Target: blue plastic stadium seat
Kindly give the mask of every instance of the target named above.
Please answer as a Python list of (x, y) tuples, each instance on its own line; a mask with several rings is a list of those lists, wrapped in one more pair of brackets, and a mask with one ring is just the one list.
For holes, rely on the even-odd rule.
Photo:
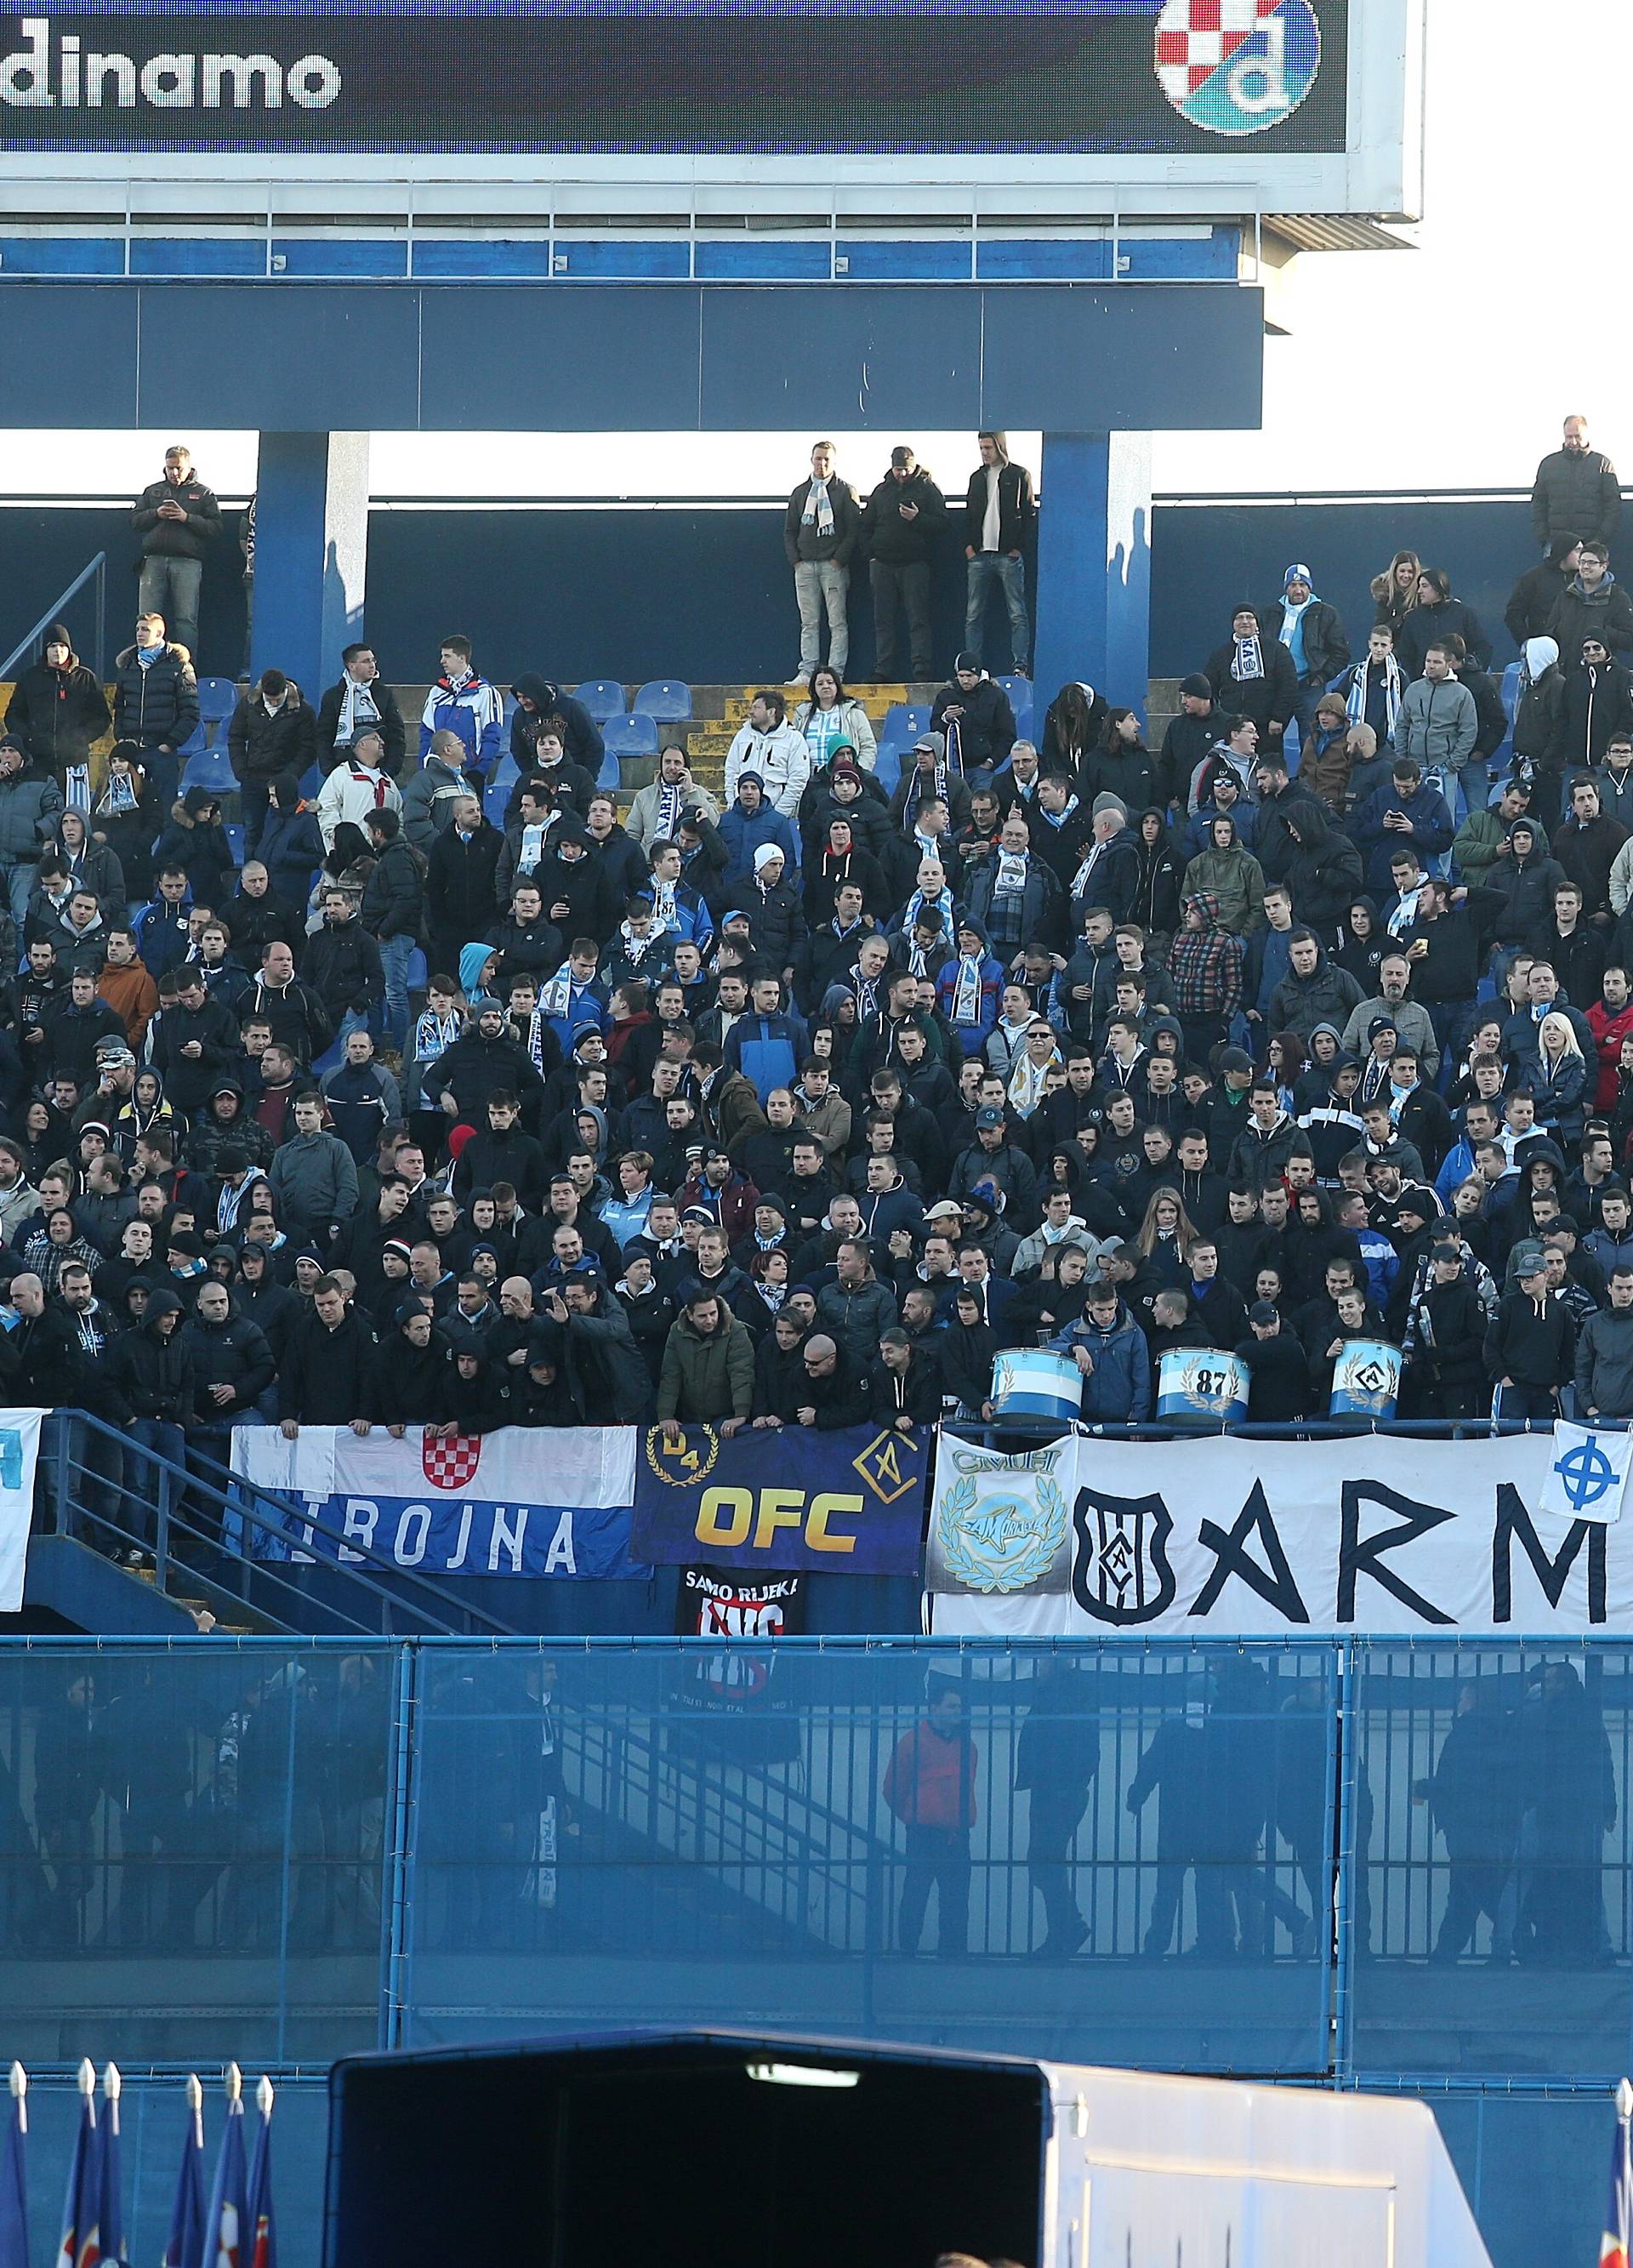
[(582, 681), (575, 689), (576, 698), (582, 702), (597, 725), (604, 725), (608, 719), (623, 715), (627, 707), (622, 682), (604, 679)]
[(513, 785), (513, 781), (498, 777), (497, 774), (487, 782), (483, 791), (482, 800), (485, 815), (492, 825), (502, 831), (505, 825), (505, 813)]
[(995, 681), (1008, 695), (1016, 720), (1018, 738), (1030, 739), (1033, 717), (1034, 712), (1034, 694), (1032, 681), (1017, 674), (998, 676)]
[(874, 777), (887, 796), (893, 795), (900, 781), (902, 758), (907, 744), (893, 740), (879, 742)]
[(633, 711), (648, 715), (659, 724), (689, 721), (693, 715), (692, 692), (689, 685), (679, 681), (659, 680), (648, 681), (637, 688), (632, 703)]
[(177, 752), (184, 762), (201, 754), (210, 744), (210, 729), (202, 719), (188, 735)]
[(648, 712), (636, 711), (607, 720), (603, 732), (604, 744), (607, 754), (620, 758), (655, 757), (658, 753), (659, 737), (657, 722)]
[(1508, 664), (1504, 670), (1501, 681), (1500, 692), (1504, 711), (1511, 726), (1513, 723), (1519, 700), (1522, 669), (1522, 662), (1516, 660)]
[(899, 747), (905, 748), (930, 726), (931, 708), (927, 705), (902, 703), (890, 704), (878, 736), (881, 746), (887, 737)]
[(190, 755), (180, 775), (180, 784), (184, 792), (193, 787), (201, 787), (217, 794), (224, 794), (234, 791), (238, 784), (224, 746), (211, 748), (199, 748)]
[(430, 974), (425, 950), (417, 946), (413, 948), (405, 965), (404, 987), (409, 992), (423, 991), (427, 988)]
[(224, 823), (224, 830), (232, 851), (234, 865), (242, 867), (245, 853), (245, 830), (241, 822), (232, 821)]
[(314, 801), (320, 792), (325, 776), (319, 763), (314, 761), (301, 778), (299, 784), (302, 797), (309, 802)]
[(198, 680), (197, 686), (201, 719), (207, 725), (229, 720), (239, 699), (239, 688), (233, 679), (217, 676), (207, 676)]
[(622, 773), (620, 759), (616, 752), (610, 747), (605, 747), (603, 756), (595, 783), (597, 792), (617, 793), (622, 785)]

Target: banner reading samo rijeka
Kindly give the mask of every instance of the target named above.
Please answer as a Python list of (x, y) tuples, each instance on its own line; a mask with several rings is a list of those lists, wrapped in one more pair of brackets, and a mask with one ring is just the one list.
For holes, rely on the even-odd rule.
[[(937, 1634), (1112, 1636), (1484, 1633), (1542, 1637), (1633, 1631), (1633, 1516), (1605, 1521), (1604, 1505), (1620, 1500), (1614, 1459), (1568, 1432), (1447, 1442), (1372, 1435), (1326, 1441), (1268, 1441), (1225, 1437), (1156, 1444), (1070, 1438), (1011, 1460), (944, 1434), (938, 1454), (927, 1556), (926, 1627)], [(1542, 1509), (1544, 1489), (1574, 1509), (1564, 1514)]]
[(232, 1436), (232, 1469), (260, 1487), (298, 1497), (305, 1513), (292, 1507), (287, 1521), (291, 1555), (346, 1559), (364, 1547), (401, 1567), (428, 1573), (584, 1578), (644, 1576), (651, 1571), (629, 1560), (636, 1429), (621, 1426), (540, 1430), (508, 1427), (487, 1435), (438, 1437), (411, 1426), (400, 1440), (379, 1428), (363, 1437), (346, 1428), (305, 1428), (291, 1442), (276, 1428), (239, 1428)]

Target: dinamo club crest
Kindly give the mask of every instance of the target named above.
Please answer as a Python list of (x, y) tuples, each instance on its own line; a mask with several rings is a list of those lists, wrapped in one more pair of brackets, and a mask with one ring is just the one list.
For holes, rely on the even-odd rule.
[(1311, 0), (1166, 0), (1156, 22), (1155, 65), (1159, 83), (1173, 107), (1193, 125), (1217, 134), (1240, 136), (1263, 132), (1289, 117), (1308, 94), (1317, 75), (1320, 51), (1320, 29)]

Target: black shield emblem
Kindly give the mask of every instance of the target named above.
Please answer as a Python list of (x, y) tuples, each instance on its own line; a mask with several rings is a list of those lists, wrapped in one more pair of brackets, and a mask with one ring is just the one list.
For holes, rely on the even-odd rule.
[(1175, 1599), (1176, 1581), (1166, 1549), (1173, 1521), (1159, 1493), (1134, 1498), (1108, 1495), (1084, 1486), (1077, 1493), (1073, 1514), (1077, 1542), (1071, 1574), (1072, 1593), (1085, 1612), (1097, 1620), (1116, 1626), (1137, 1625), (1159, 1619)]

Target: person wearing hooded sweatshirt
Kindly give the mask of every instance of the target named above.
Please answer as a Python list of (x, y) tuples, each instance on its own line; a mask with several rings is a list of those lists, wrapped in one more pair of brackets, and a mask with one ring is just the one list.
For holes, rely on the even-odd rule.
[(80, 807), (89, 806), (89, 745), (110, 729), (111, 718), (104, 692), (93, 672), (78, 659), (67, 627), (59, 621), (46, 630), (41, 659), (19, 674), (3, 719), (7, 731), (19, 740), (32, 762), (67, 794), (71, 773), (77, 776)]
[(1350, 647), (1336, 609), (1314, 593), (1311, 569), (1300, 562), (1286, 569), (1281, 600), (1258, 612), (1260, 640), (1267, 646), (1279, 641), (1291, 656), (1298, 688), (1295, 712), (1302, 741), (1308, 736), (1320, 693), (1350, 663)]
[(320, 829), (312, 806), (304, 800), (297, 776), (284, 773), (269, 782), (268, 806), (264, 813), (257, 856), (268, 873), (271, 890), (276, 898), (291, 907), (305, 908), (314, 873), (321, 862), (324, 846)]
[(967, 585), (964, 644), (979, 660), (989, 591), (995, 582), (1002, 592), (1009, 622), (1011, 671), (1026, 674), (1030, 647), (1030, 629), (1026, 601), (1025, 551), (1037, 513), (1029, 470), (1011, 461), (1006, 432), (989, 429), (977, 435), (981, 462), (970, 476), (963, 507)]
[[(161, 1284), (150, 1293), (143, 1322), (115, 1338), (104, 1359), (109, 1382), (126, 1402), (133, 1414), (128, 1432), (135, 1442), (180, 1464), (184, 1461), (185, 1429), (194, 1422), (197, 1393), (192, 1353), (181, 1322), (184, 1304), (173, 1291)], [(151, 1495), (151, 1470), (139, 1463), (126, 1484), (137, 1520)]]
[(1245, 602), (1232, 611), (1231, 637), (1210, 653), (1203, 667), (1217, 704), (1232, 718), (1251, 719), (1262, 740), (1279, 741), (1285, 725), (1297, 714), (1300, 688), (1291, 654), (1278, 635), (1268, 636), (1262, 630), (1257, 608)]
[(964, 1057), (980, 1057), (998, 1020), (1004, 982), (1003, 965), (991, 954), (985, 930), (976, 920), (966, 915), (959, 920), (954, 938), (958, 958), (945, 962), (937, 975), (938, 1006), (957, 1035)]
[(1322, 806), (1313, 804), (1300, 804), (1289, 810), (1285, 821), (1291, 846), (1285, 862), (1284, 879), (1290, 892), (1295, 917), (1328, 938), (1335, 937), (1347, 909), (1362, 884), (1362, 858), (1357, 844), (1333, 826)]
[(1569, 879), (1558, 860), (1551, 855), (1541, 826), (1527, 815), (1516, 819), (1508, 831), (1509, 856), (1491, 866), (1491, 887), (1502, 893), (1502, 902), (1492, 920), (1497, 941), (1506, 946), (1519, 946), (1548, 924), (1553, 917), (1555, 891)]
[(564, 687), (538, 673), (522, 673), (512, 686), (517, 705), (511, 723), (510, 750), (524, 778), (534, 770), (538, 735), (546, 719), (560, 718), (564, 759), (585, 773), (592, 782), (598, 777), (605, 754), (603, 736), (585, 703), (568, 692)]
[(1209, 823), (1209, 845), (1188, 862), (1181, 886), (1184, 898), (1203, 893), (1215, 902), (1219, 924), (1239, 937), (1245, 938), (1263, 924), (1264, 875), (1257, 859), (1242, 847), (1234, 817), (1219, 814)]
[[(1188, 1058), (1203, 1063), (1241, 1005), (1245, 949), (1240, 937), (1223, 925), (1218, 901), (1212, 892), (1189, 889), (1183, 902), (1182, 927), (1171, 944), (1165, 966), (1171, 982)], [(1192, 861), (1192, 871), (1203, 862)]]

